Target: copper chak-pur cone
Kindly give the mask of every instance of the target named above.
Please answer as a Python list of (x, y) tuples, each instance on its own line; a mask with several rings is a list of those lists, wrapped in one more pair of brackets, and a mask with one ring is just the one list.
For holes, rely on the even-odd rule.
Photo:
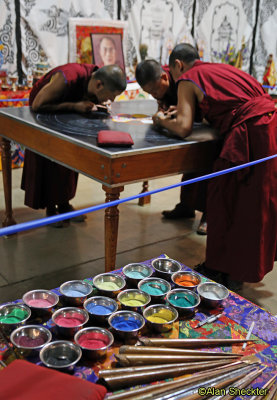
[[(277, 389), (277, 384), (276, 380), (277, 376), (277, 374), (276, 374), (264, 384), (261, 389), (266, 389), (270, 387), (272, 383), (276, 382), (276, 389)], [(261, 396), (262, 395), (254, 395), (256, 396), (252, 396), (249, 400), (260, 400)], [(270, 392), (267, 398), (267, 400), (270, 400), (271, 394), (271, 392)]]
[(120, 347), (119, 352), (121, 354), (151, 354), (155, 355), (159, 354), (164, 355), (199, 355), (203, 356), (205, 355), (210, 356), (223, 357), (221, 356), (235, 358), (243, 356), (241, 354), (221, 352), (216, 352), (196, 350), (172, 348), (161, 347), (139, 346), (128, 346), (124, 345)]
[[(99, 374), (99, 377), (104, 381), (106, 386), (112, 391), (123, 388), (156, 381), (180, 376), (195, 372), (205, 371), (205, 373), (209, 374), (211, 369), (213, 369), (227, 365), (228, 369), (231, 364), (231, 361), (221, 361), (217, 362), (211, 362), (203, 364), (201, 363), (193, 363), (194, 365), (189, 365), (187, 362), (187, 366), (179, 367), (162, 368), (153, 370), (133, 372), (117, 374), (118, 375), (107, 375)], [(239, 363), (232, 363), (236, 364), (229, 368), (237, 368)], [(244, 362), (240, 365), (246, 365)]]
[(189, 386), (194, 385), (202, 381), (204, 386), (205, 381), (218, 377), (222, 376), (224, 374), (241, 369), (248, 370), (243, 374), (248, 373), (249, 369), (254, 367), (246, 365), (248, 364), (243, 362), (239, 361), (228, 365), (195, 374), (188, 377), (178, 378), (173, 381), (163, 383), (159, 383), (154, 385), (148, 385), (144, 387), (136, 389), (131, 389), (122, 393), (113, 394), (108, 396), (107, 400), (111, 400), (136, 399), (145, 399), (152, 398), (153, 395), (166, 392), (172, 389), (176, 390), (179, 387)]
[[(245, 377), (241, 379), (236, 381), (235, 385), (232, 385), (238, 389), (242, 389), (247, 387), (250, 383), (260, 375), (267, 367), (264, 367), (264, 368), (251, 372), (250, 374)], [(230, 400), (238, 396), (238, 394), (231, 395), (227, 394), (229, 395), (224, 396), (224, 400)]]
[[(185, 388), (181, 387), (179, 390), (174, 387), (170, 392), (170, 390), (163, 393), (164, 397), (170, 395), (170, 400), (180, 399), (185, 400), (194, 400), (210, 398), (213, 395), (209, 394), (203, 396), (203, 393), (199, 392), (198, 390), (200, 387), (211, 388), (220, 390), (229, 386), (236, 387), (241, 382), (248, 382), (247, 385), (253, 381), (262, 371), (255, 369), (253, 372), (249, 373), (252, 367), (248, 367), (237, 371), (234, 371), (226, 374), (223, 372), (219, 378), (215, 378), (211, 377), (205, 382), (201, 381), (197, 387), (193, 384), (189, 387)], [(220, 397), (220, 399), (228, 400), (224, 393)], [(154, 400), (157, 398), (154, 394), (150, 399)], [(132, 400), (138, 400), (138, 397), (132, 397)], [(159, 395), (159, 399), (163, 399), (163, 397)], [(183, 393), (182, 397), (179, 396)]]
[(224, 352), (221, 356), (211, 356), (203, 355), (205, 356), (197, 355), (186, 355), (188, 356), (180, 355), (155, 355), (143, 354), (139, 355), (133, 354), (124, 354), (126, 355), (120, 354), (115, 356), (120, 365), (125, 366), (146, 365), (157, 364), (164, 364), (172, 362), (174, 363), (183, 362), (192, 362), (209, 361), (225, 359), (231, 359), (231, 357), (224, 357)]
[(139, 338), (140, 343), (146, 346), (154, 346), (175, 347), (179, 348), (190, 347), (198, 347), (221, 346), (226, 346), (234, 344), (239, 343), (255, 342), (255, 340), (239, 339), (190, 339), (192, 338), (184, 339), (176, 339), (154, 338), (149, 338), (143, 337), (145, 338)]
[(276, 384), (272, 385), (272, 386), (268, 395), (268, 396), (266, 400), (273, 400), (277, 398), (277, 381)]

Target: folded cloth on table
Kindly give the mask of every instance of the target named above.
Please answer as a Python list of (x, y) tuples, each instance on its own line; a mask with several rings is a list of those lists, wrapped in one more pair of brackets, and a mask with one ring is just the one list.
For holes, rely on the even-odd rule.
[(77, 400), (103, 400), (107, 391), (105, 387), (76, 377), (71, 375), (34, 364), (24, 360), (15, 360), (0, 372), (0, 398), (8, 400), (60, 400), (64, 399)]
[(129, 147), (133, 145), (134, 143), (132, 138), (130, 134), (126, 132), (121, 131), (109, 130), (102, 130), (98, 132), (97, 142), (98, 141), (98, 146), (110, 146)]

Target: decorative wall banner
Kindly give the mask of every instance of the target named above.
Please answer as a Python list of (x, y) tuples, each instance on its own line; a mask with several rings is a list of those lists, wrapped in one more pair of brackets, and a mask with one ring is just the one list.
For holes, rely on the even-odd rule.
[(0, 69), (6, 70), (9, 75), (17, 76), (17, 63), (16, 56), (17, 50), (15, 36), (15, 10), (13, 2), (7, 0), (3, 0), (5, 1), (1, 1), (0, 8)]
[(267, 60), (271, 53), (276, 66), (277, 64), (277, 0), (260, 0), (260, 8), (258, 16), (258, 20), (256, 36), (254, 53), (253, 62), (253, 69), (252, 74), (257, 78), (259, 82), (262, 82)]
[(83, 17), (104, 18), (111, 19), (115, 17), (116, 7), (116, 0), (84, 0), (80, 1), (76, 0), (49, 0), (20, 0), (21, 12), (22, 45), (23, 61), (23, 70), (26, 75), (29, 69), (35, 69), (37, 63), (43, 62), (48, 63), (51, 68), (68, 62), (68, 20), (72, 17)]
[(172, 49), (178, 42), (185, 41), (194, 44), (194, 41), (191, 35), (192, 10), (193, 0), (186, 1), (168, 0), (122, 0), (121, 18), (128, 21), (128, 33), (127, 46), (126, 63), (130, 70), (130, 76), (134, 71), (134, 65), (144, 57), (153, 58), (162, 63), (167, 63), (169, 55)]
[(249, 73), (249, 62), (252, 46), (252, 36), (255, 23), (255, 5), (256, 1), (251, 2), (251, 7), (248, 0), (233, 0), (232, 2), (224, 0), (200, 0), (196, 2), (195, 19), (195, 37), (198, 47), (203, 50), (203, 58), (205, 61), (222, 62), (233, 64), (235, 63), (237, 54), (241, 49), (244, 43), (242, 69)]
[[(118, 22), (127, 21), (128, 27), (123, 36), (123, 49), (127, 74), (132, 80), (136, 63), (143, 58), (154, 58), (162, 63), (166, 63), (171, 50), (177, 43), (184, 41), (197, 45), (201, 58), (207, 61), (234, 63), (244, 42), (244, 49), (242, 53), (242, 69), (252, 74), (261, 82), (269, 55), (273, 54), (273, 60), (277, 65), (277, 4), (276, 0), (125, 0), (0, 0), (0, 69), (7, 71), (8, 76), (29, 75), (36, 69), (37, 64), (43, 63), (52, 67), (71, 61), (90, 62), (91, 58), (87, 58), (86, 51), (90, 52), (91, 43), (89, 39), (83, 43), (85, 50), (82, 56), (77, 54), (76, 41), (69, 32), (68, 21), (72, 18), (84, 18)], [(80, 32), (73, 29), (80, 38), (86, 29), (80, 28)], [(119, 16), (122, 21), (115, 21)]]

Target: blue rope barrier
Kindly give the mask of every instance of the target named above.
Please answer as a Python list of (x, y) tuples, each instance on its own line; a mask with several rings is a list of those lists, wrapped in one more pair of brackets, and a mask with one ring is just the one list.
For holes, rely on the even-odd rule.
[(262, 85), (263, 89), (264, 88), (272, 89), (277, 88), (277, 85), (272, 86), (268, 85)]
[(277, 154), (270, 156), (223, 170), (208, 174), (195, 178), (191, 179), (172, 185), (153, 190), (148, 192), (142, 193), (124, 198), (79, 210), (74, 211), (54, 216), (43, 218), (35, 221), (31, 221), (7, 227), (0, 229), (0, 236), (10, 235), (19, 232), (34, 228), (36, 228), (51, 224), (60, 221), (68, 219), (88, 213), (100, 210), (106, 208), (116, 206), (123, 203), (140, 198), (151, 195), (168, 190), (179, 187), (194, 183), (213, 178), (229, 173), (267, 161), (276, 158)]
[(15, 99), (17, 98), (13, 99), (15, 98), (10, 99), (8, 98), (6, 99), (0, 99), (0, 102), (9, 102), (24, 101), (29, 101), (29, 98), (23, 98)]

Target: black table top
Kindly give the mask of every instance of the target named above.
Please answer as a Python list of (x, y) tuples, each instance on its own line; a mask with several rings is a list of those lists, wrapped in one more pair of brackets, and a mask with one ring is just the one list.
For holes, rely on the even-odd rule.
[[(215, 140), (217, 137), (214, 130), (207, 126), (198, 124), (194, 126), (193, 133), (184, 140), (173, 137), (169, 137), (153, 128), (153, 124), (145, 124), (139, 121), (134, 120), (126, 122), (119, 122), (103, 113), (97, 112), (88, 116), (78, 114), (66, 113), (47, 114), (33, 113), (29, 107), (16, 108), (15, 107), (5, 108), (0, 110), (0, 114), (4, 114), (8, 117), (58, 137), (112, 158), (118, 157), (122, 155), (133, 155), (137, 153), (153, 152), (163, 150), (182, 147), (188, 144)], [(150, 115), (154, 114), (157, 108), (157, 101), (149, 100), (126, 101), (118, 102), (112, 104), (112, 115), (123, 114), (141, 114)], [(128, 132), (132, 137), (134, 144), (131, 148), (117, 147), (108, 147), (102, 148), (97, 145), (97, 134), (99, 130), (116, 130)], [(0, 132), (5, 137), (5, 133), (1, 128)]]

